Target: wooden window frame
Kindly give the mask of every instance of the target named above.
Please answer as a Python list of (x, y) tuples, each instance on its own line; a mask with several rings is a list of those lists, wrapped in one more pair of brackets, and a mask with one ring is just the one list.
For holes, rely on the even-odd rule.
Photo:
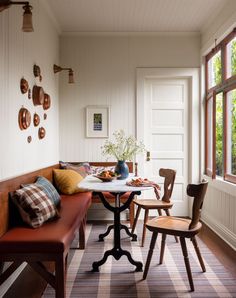
[[(227, 77), (227, 53), (226, 48), (228, 44), (232, 40), (236, 37), (236, 28), (228, 35), (214, 48), (206, 55), (205, 60), (205, 92), (206, 96), (205, 105), (205, 171), (206, 175), (211, 176), (214, 180), (216, 177), (216, 94), (223, 92), (223, 131), (224, 135), (223, 142), (223, 179), (230, 182), (236, 183), (236, 175), (228, 174), (227, 163), (228, 158), (227, 153), (227, 129), (228, 125), (227, 104), (227, 93), (232, 90), (236, 88), (236, 74), (228, 78)], [(221, 51), (222, 75), (221, 73), (222, 79), (220, 83), (208, 89), (209, 76), (208, 69), (208, 63), (211, 58), (219, 51)], [(212, 156), (212, 169), (208, 169), (208, 143), (209, 131), (207, 126), (208, 124), (208, 102), (212, 97), (213, 103), (212, 114), (212, 144), (213, 147), (211, 152)]]
[(231, 91), (236, 89), (236, 82), (230, 86), (229, 87), (225, 89), (224, 95), (225, 107), (225, 127), (226, 127), (224, 132), (225, 150), (224, 154), (225, 156), (224, 160), (225, 162), (225, 170), (224, 179), (227, 181), (231, 182), (236, 183), (236, 175), (231, 175), (233, 174), (228, 173), (228, 161), (227, 150), (228, 138), (227, 127), (229, 123), (228, 122), (228, 110), (227, 106), (228, 102), (227, 97), (227, 93)]

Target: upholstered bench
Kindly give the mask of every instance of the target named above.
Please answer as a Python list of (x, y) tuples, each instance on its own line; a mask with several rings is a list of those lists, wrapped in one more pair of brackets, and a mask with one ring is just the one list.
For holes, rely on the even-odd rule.
[[(0, 285), (18, 268), (21, 263), (26, 262), (48, 282), (56, 290), (56, 297), (65, 297), (66, 268), (68, 252), (71, 244), (75, 236), (76, 231), (79, 230), (79, 247), (83, 249), (85, 245), (85, 228), (87, 211), (91, 203), (92, 194), (89, 192), (78, 193), (71, 195), (61, 195), (61, 203), (59, 217), (43, 224), (41, 227), (34, 229), (25, 225), (15, 225), (11, 223), (14, 218), (14, 208), (10, 204), (8, 194), (13, 191), (19, 188), (21, 184), (33, 183), (37, 176), (43, 176), (52, 182), (52, 175), (53, 169), (59, 169), (59, 164), (51, 167), (37, 171), (8, 180), (0, 182), (0, 262), (13, 262), (0, 276)], [(55, 262), (55, 275), (48, 271), (42, 262), (49, 261)]]

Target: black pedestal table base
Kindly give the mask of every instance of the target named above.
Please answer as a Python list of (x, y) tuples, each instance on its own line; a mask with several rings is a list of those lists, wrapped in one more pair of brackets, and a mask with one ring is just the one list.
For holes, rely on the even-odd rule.
[(93, 272), (98, 272), (100, 266), (104, 264), (109, 256), (113, 256), (118, 261), (124, 254), (128, 258), (129, 262), (136, 267), (135, 271), (142, 271), (143, 266), (142, 262), (136, 261), (131, 256), (130, 252), (121, 248), (121, 237), (120, 232), (123, 228), (132, 239), (133, 242), (137, 240), (137, 234), (131, 234), (127, 227), (120, 223), (120, 213), (128, 208), (135, 195), (140, 195), (141, 191), (133, 191), (130, 195), (126, 202), (122, 205), (120, 205), (120, 197), (125, 193), (112, 193), (115, 198), (115, 206), (111, 206), (107, 201), (104, 196), (102, 192), (95, 192), (94, 194), (99, 196), (105, 207), (109, 210), (114, 213), (114, 224), (109, 226), (107, 230), (104, 234), (99, 234), (99, 240), (102, 241), (109, 234), (112, 229), (114, 230), (114, 245), (112, 249), (105, 252), (103, 258), (99, 261), (92, 263)]

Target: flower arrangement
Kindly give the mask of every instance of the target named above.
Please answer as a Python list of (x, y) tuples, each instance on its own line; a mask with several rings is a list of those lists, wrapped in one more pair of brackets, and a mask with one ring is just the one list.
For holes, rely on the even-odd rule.
[(132, 161), (132, 160), (136, 154), (146, 151), (145, 147), (142, 141), (138, 142), (134, 136), (126, 136), (124, 131), (122, 130), (118, 130), (113, 133), (114, 139), (114, 141), (107, 140), (104, 145), (104, 146), (101, 147), (102, 151), (102, 154), (114, 157), (119, 161)]

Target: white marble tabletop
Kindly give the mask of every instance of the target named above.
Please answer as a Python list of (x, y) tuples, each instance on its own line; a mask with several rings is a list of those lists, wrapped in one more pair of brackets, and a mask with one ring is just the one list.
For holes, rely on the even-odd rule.
[(130, 181), (135, 176), (131, 175), (126, 179), (122, 180), (117, 179), (110, 182), (103, 182), (99, 179), (93, 176), (94, 175), (89, 175), (79, 183), (78, 187), (85, 190), (100, 192), (113, 192), (118, 193), (125, 192), (140, 191), (147, 190), (151, 188), (150, 186), (140, 187), (135, 187), (126, 185), (126, 181)]

